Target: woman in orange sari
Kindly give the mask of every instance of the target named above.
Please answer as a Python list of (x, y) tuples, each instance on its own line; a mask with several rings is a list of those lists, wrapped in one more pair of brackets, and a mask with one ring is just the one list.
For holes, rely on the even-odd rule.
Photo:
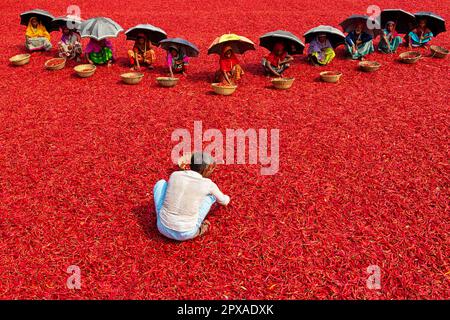
[(224, 83), (228, 84), (233, 85), (240, 80), (244, 72), (234, 52), (233, 51), (231, 46), (225, 46), (222, 52), (219, 63), (221, 68), (216, 72), (215, 78), (215, 82), (220, 83)]
[(150, 41), (147, 38), (145, 34), (139, 34), (135, 43), (133, 49), (128, 51), (128, 55), (132, 68), (130, 69), (139, 71), (138, 63), (139, 61), (139, 66), (146, 65), (149, 69), (153, 69), (153, 64), (156, 59), (155, 51), (152, 49)]

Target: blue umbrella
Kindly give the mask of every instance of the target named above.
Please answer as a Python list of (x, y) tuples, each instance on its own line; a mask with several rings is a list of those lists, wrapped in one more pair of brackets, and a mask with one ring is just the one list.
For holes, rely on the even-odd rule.
[(178, 48), (182, 48), (187, 56), (192, 57), (197, 57), (199, 54), (199, 50), (195, 45), (188, 41), (184, 39), (180, 38), (169, 38), (161, 41), (160, 42), (161, 47), (165, 50), (169, 50), (172, 47)]
[(96, 17), (82, 22), (80, 29), (80, 33), (81, 37), (86, 38), (92, 38), (99, 41), (104, 39), (113, 37), (117, 37), (119, 33), (123, 31), (122, 27), (110, 18), (102, 17)]
[(167, 38), (167, 35), (165, 31), (160, 28), (154, 26), (150, 24), (139, 24), (127, 30), (125, 33), (127, 37), (127, 40), (137, 40), (138, 35), (141, 34), (145, 34), (148, 40), (149, 40), (155, 45), (159, 44), (160, 41)]

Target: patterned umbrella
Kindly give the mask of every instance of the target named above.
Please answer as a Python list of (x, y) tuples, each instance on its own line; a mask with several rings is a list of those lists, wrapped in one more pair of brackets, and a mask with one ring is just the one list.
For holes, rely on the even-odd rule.
[(28, 26), (28, 25), (30, 18), (35, 17), (45, 26), (48, 32), (57, 31), (58, 29), (53, 27), (52, 23), (54, 16), (47, 11), (39, 9), (32, 9), (34, 10), (27, 11), (20, 14), (20, 18), (21, 18), (20, 24), (23, 25)]
[(446, 30), (445, 20), (440, 16), (432, 12), (418, 12), (414, 14), (417, 22), (421, 19), (426, 19), (427, 21), (427, 26), (432, 32), (434, 36), (436, 36), (440, 33), (445, 32)]
[(83, 21), (80, 17), (71, 15), (66, 15), (68, 16), (64, 16), (58, 17), (53, 19), (52, 23), (52, 27), (59, 29), (60, 28), (65, 26), (70, 29), (73, 30), (79, 30)]
[(195, 45), (188, 41), (184, 39), (178, 38), (170, 38), (160, 41), (160, 43), (161, 47), (165, 50), (169, 50), (171, 46), (174, 46), (178, 48), (182, 48), (187, 56), (192, 57), (197, 57), (199, 54), (199, 50)]
[(150, 24), (139, 24), (127, 30), (125, 33), (127, 37), (127, 40), (137, 40), (137, 36), (140, 34), (145, 34), (148, 40), (149, 40), (155, 45), (159, 44), (160, 41), (167, 38), (167, 35), (165, 31), (161, 29)]
[(328, 39), (333, 47), (334, 48), (335, 48), (345, 43), (345, 35), (338, 29), (331, 26), (320, 25), (320, 26), (311, 29), (304, 34), (305, 40), (306, 43), (310, 43), (312, 41), (320, 34), (326, 34)]
[(231, 46), (234, 53), (241, 54), (245, 53), (247, 51), (251, 50), (255, 50), (255, 44), (249, 39), (245, 37), (234, 34), (224, 34), (213, 41), (208, 50), (208, 54), (213, 54), (213, 53), (221, 55), (225, 46)]
[(271, 32), (267, 33), (260, 37), (260, 46), (264, 47), (270, 51), (272, 51), (275, 44), (281, 42), (285, 44), (286, 50), (289, 54), (302, 54), (304, 50), (305, 46), (303, 42), (300, 39), (290, 32), (281, 30)]
[(80, 30), (81, 37), (85, 38), (86, 37), (95, 39), (99, 41), (107, 38), (116, 37), (123, 31), (122, 27), (111, 19), (104, 17), (96, 17), (82, 22)]
[(393, 21), (396, 25), (396, 31), (399, 33), (404, 34), (408, 33), (413, 27), (415, 23), (415, 16), (411, 13), (408, 12), (401, 9), (386, 9), (381, 12), (381, 28), (385, 28), (387, 21)]

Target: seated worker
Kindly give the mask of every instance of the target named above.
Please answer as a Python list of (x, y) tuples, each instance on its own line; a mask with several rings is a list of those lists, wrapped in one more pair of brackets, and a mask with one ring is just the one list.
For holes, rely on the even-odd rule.
[(145, 65), (149, 69), (153, 69), (153, 64), (156, 60), (155, 52), (152, 48), (151, 43), (147, 38), (146, 34), (138, 34), (138, 35), (132, 50), (128, 50), (128, 57), (130, 60), (132, 70), (140, 71), (140, 67)]
[(48, 51), (52, 49), (52, 45), (50, 41), (50, 35), (45, 27), (36, 17), (32, 17), (29, 21), (26, 31), (26, 40), (25, 44), (26, 48), (30, 51), (44, 51), (42, 50)]
[(287, 70), (290, 66), (290, 62), (294, 60), (288, 53), (285, 49), (285, 45), (282, 43), (276, 43), (273, 48), (272, 52), (266, 56), (262, 59), (262, 63), (264, 70), (267, 75), (278, 77), (282, 77), (283, 72)]
[(366, 55), (370, 54), (374, 52), (373, 39), (371, 35), (363, 31), (364, 26), (360, 23), (356, 25), (355, 30), (351, 32), (347, 35), (345, 40), (346, 44), (346, 50), (353, 60), (364, 60)]
[(161, 180), (156, 183), (153, 190), (157, 219), (157, 227), (160, 233), (168, 238), (179, 241), (190, 240), (202, 235), (208, 230), (210, 223), (205, 219), (212, 206), (216, 201), (220, 204), (226, 206), (230, 201), (230, 197), (222, 193), (214, 182), (209, 179), (215, 168), (215, 163), (211, 156), (201, 152), (197, 152), (192, 155), (190, 163), (190, 170), (173, 172), (170, 177), (169, 181)]

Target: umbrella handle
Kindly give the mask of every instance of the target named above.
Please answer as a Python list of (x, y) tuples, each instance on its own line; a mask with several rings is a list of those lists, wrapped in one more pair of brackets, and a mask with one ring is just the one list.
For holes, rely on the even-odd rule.
[(139, 53), (135, 52), (136, 66), (137, 64), (138, 69), (140, 69), (140, 64), (138, 58), (138, 54)]

